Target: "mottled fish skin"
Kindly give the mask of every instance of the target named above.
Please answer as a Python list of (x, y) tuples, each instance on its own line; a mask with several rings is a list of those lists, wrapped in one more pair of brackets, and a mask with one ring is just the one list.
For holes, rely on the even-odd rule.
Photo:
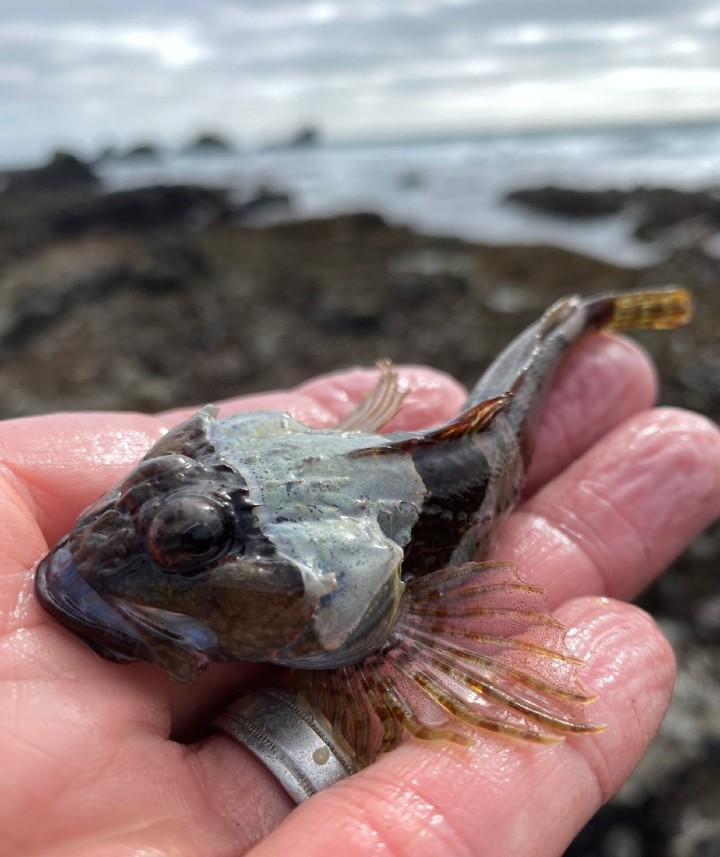
[[(398, 572), (426, 491), (407, 452), (376, 460), (371, 468), (358, 454), (383, 442), (384, 437), (370, 433), (313, 430), (278, 412), (244, 413), (218, 420), (215, 407), (207, 407), (164, 436), (125, 480), (80, 517), (77, 525), (38, 568), (38, 592), (44, 604), (103, 653), (119, 660), (143, 659), (160, 663), (179, 680), (189, 680), (207, 660), (263, 660), (315, 668), (354, 662), (380, 646), (388, 634), (404, 587)], [(102, 623), (91, 624), (97, 594), (104, 602)], [(120, 615), (109, 622), (112, 609)]]
[(426, 574), (448, 565), (455, 565), (489, 557), (501, 524), (514, 507), (520, 495), (534, 448), (536, 430), (542, 404), (557, 367), (570, 347), (590, 329), (604, 327), (611, 311), (606, 298), (584, 299), (576, 296), (560, 300), (514, 340), (493, 362), (470, 393), (463, 412), (504, 395), (509, 397), (505, 406), (499, 407), (491, 422), (480, 431), (461, 432), (443, 445), (420, 446), (414, 453), (415, 464), (428, 490), (424, 506), (403, 566), (405, 576)]
[[(561, 300), (509, 345), (481, 378), (458, 417), (439, 429), (383, 435), (375, 432), (400, 406), (387, 369), (375, 394), (342, 429), (312, 430), (283, 413), (259, 412), (219, 418), (211, 405), (169, 432), (118, 486), (84, 512), (73, 531), (58, 543), (37, 568), (36, 589), (42, 605), (105, 657), (118, 661), (142, 660), (160, 664), (178, 681), (190, 681), (209, 660), (256, 660), (311, 670), (346, 669), (347, 680), (369, 688), (370, 661), (375, 676), (388, 674), (382, 657), (394, 647), (409, 659), (406, 675), (415, 674), (421, 648), (427, 663), (441, 657), (424, 638), (435, 635), (443, 651), (456, 653), (431, 667), (435, 674), (455, 663), (465, 662), (465, 677), (452, 675), (455, 684), (466, 680), (486, 653), (454, 651), (452, 634), (478, 638), (474, 616), (513, 616), (506, 624), (512, 639), (519, 640), (518, 615), (542, 643), (557, 624), (534, 606), (534, 590), (503, 571), (493, 586), (508, 597), (500, 606), (473, 607), (484, 587), (472, 585), (472, 576), (485, 573), (477, 561), (487, 558), (501, 524), (518, 499), (533, 449), (535, 430), (544, 395), (565, 352), (589, 330), (676, 327), (689, 317), (689, 296), (682, 289)], [(390, 713), (378, 728), (387, 736), (363, 745), (386, 749), (402, 731), (424, 732), (408, 713), (407, 694), (387, 688), (405, 679), (389, 677), (374, 694)], [(513, 703), (538, 721), (575, 725), (575, 719), (546, 712), (538, 679), (519, 679), (511, 661), (499, 670), (534, 699)], [(428, 615), (422, 604), (436, 598), (455, 604), (451, 618), (440, 612), (424, 632), (417, 617)], [(539, 653), (553, 664), (573, 660), (538, 643), (514, 642), (515, 649)], [(555, 695), (578, 701), (573, 678), (568, 678)], [(435, 687), (436, 679), (418, 672), (414, 685)], [(466, 704), (448, 702), (442, 710), (465, 712)], [(547, 667), (547, 685), (552, 688), (556, 669)], [(468, 627), (446, 630), (460, 616)]]
[(210, 423), (207, 438), (223, 460), (245, 479), (259, 528), (277, 556), (299, 570), (306, 606), (312, 617), (304, 632), (272, 657), (273, 662), (314, 668), (355, 662), (380, 646), (390, 631), (393, 615), (386, 607), (398, 603), (402, 588), (399, 572), (403, 561), (403, 548), (409, 543), (426, 490), (408, 453), (373, 459), (371, 468), (361, 453), (383, 442), (381, 435), (311, 429), (280, 413), (244, 413)]

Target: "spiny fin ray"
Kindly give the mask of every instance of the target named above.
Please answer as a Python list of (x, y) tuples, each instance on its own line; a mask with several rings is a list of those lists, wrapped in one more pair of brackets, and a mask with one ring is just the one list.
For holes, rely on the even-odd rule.
[(371, 390), (355, 410), (337, 424), (336, 429), (343, 431), (352, 431), (375, 432), (389, 422), (400, 410), (408, 391), (400, 389), (397, 372), (393, 368), (391, 362), (387, 360), (377, 361), (376, 367), (380, 370), (380, 375), (375, 387)]
[(436, 429), (418, 432), (397, 432), (392, 439), (370, 448), (357, 450), (353, 455), (357, 457), (407, 452), (448, 442), (464, 436), (476, 434), (486, 431), (491, 427), (495, 418), (509, 406), (512, 399), (512, 393), (508, 392), (480, 402), (464, 411), (453, 421)]
[(565, 734), (598, 732), (604, 727), (586, 722), (581, 710), (595, 698), (585, 692), (577, 675), (583, 662), (570, 654), (564, 643), (565, 628), (547, 610), (542, 590), (522, 581), (511, 563), (486, 562), (445, 568), (408, 584), (398, 621), (384, 648), (358, 664), (335, 670), (294, 672), (294, 676), (310, 704), (321, 709), (352, 746), (361, 765), (370, 764), (378, 754), (393, 749), (406, 735), (421, 740), (448, 740), (468, 745), (478, 730), (536, 743), (556, 743)]

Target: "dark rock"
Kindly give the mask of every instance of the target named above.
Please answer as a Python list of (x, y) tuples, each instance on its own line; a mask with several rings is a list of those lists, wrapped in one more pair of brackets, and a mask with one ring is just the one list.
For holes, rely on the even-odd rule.
[(363, 337), (381, 331), (383, 324), (383, 315), (376, 311), (369, 310), (364, 312), (360, 310), (356, 311), (349, 310), (340, 310), (320, 320), (320, 326), (323, 331), (331, 334), (355, 336)]
[(127, 149), (120, 157), (124, 159), (138, 159), (155, 160), (159, 158), (160, 154), (160, 150), (158, 146), (152, 143), (147, 143), (143, 142), (135, 145)]
[(373, 212), (357, 212), (344, 217), (353, 230), (360, 232), (369, 232), (380, 231), (387, 228), (387, 223), (382, 216)]
[(668, 231), (681, 226), (690, 226), (696, 231), (699, 238), (707, 237), (708, 231), (720, 230), (720, 192), (715, 190), (705, 191), (681, 191), (669, 188), (644, 188), (640, 187), (631, 193), (629, 200), (638, 210), (638, 221), (634, 233), (635, 237), (643, 241), (652, 241), (661, 237)]
[(206, 132), (200, 134), (195, 138), (189, 142), (184, 151), (190, 153), (203, 153), (207, 152), (218, 153), (229, 153), (234, 151), (235, 147), (231, 141), (225, 137), (219, 134)]
[[(229, 221), (189, 231), (198, 200), (194, 190), (188, 203), (173, 196), (183, 189), (150, 189), (86, 201), (54, 214), (54, 228), (0, 275), (0, 295), (9, 323), (0, 368), (0, 413), (7, 415), (70, 407), (121, 407), (159, 409), (183, 401), (219, 399), (236, 391), (289, 385), (319, 371), (387, 356), (396, 360), (436, 363), (470, 381), (513, 332), (485, 309), (482, 298), (489, 282), (508, 279), (507, 263), (517, 252), (421, 237), (407, 229), (389, 226), (372, 214), (287, 223), (265, 229), (244, 229)], [(579, 259), (561, 251), (547, 252), (547, 265), (538, 265), (527, 249), (518, 252), (527, 255), (527, 276), (546, 304), (579, 281), (598, 290), (626, 275), (619, 269)], [(203, 266), (183, 265), (173, 272), (157, 261), (157, 244), (191, 248)], [(440, 259), (462, 258), (456, 273), (444, 273)], [(223, 206), (210, 196), (211, 212), (222, 220)], [(81, 295), (82, 299), (59, 298), (58, 293)], [(405, 259), (403, 270), (396, 270), (397, 259)]]
[(74, 282), (71, 290), (53, 290), (43, 287), (25, 290), (15, 302), (12, 314), (5, 315), (0, 331), (0, 355), (11, 352), (40, 335), (53, 324), (56, 318), (69, 315), (79, 306), (85, 306), (93, 302), (102, 302), (121, 292), (135, 291), (159, 295), (173, 293), (185, 286), (186, 265), (198, 265), (198, 260), (193, 258), (184, 247), (175, 247), (171, 259), (165, 259), (164, 263), (146, 271), (135, 271), (132, 266), (121, 263), (99, 271)]
[(318, 145), (321, 140), (321, 133), (318, 127), (308, 125), (300, 128), (292, 135), (288, 141), (288, 146), (293, 147), (306, 147)]
[(560, 217), (583, 218), (593, 218), (609, 216), (619, 213), (626, 203), (626, 196), (622, 191), (606, 190), (598, 191), (573, 189), (549, 185), (544, 187), (514, 190), (508, 193), (505, 198), (508, 202), (518, 203), (538, 211)]
[(250, 226), (262, 226), (289, 217), (292, 210), (292, 198), (289, 193), (266, 186), (260, 186), (248, 200), (236, 207), (235, 218), (238, 223)]
[(635, 219), (634, 236), (640, 241), (654, 241), (671, 237), (675, 245), (693, 246), (720, 229), (720, 190), (681, 190), (659, 187), (639, 187), (629, 190), (583, 190), (553, 186), (519, 189), (506, 194), (506, 201), (521, 204), (537, 211), (559, 217), (581, 219), (608, 216), (629, 210)]
[(0, 190), (5, 194), (49, 193), (54, 192), (60, 193), (76, 189), (95, 188), (99, 183), (99, 179), (89, 165), (70, 153), (58, 151), (45, 166), (37, 168), (0, 172)]
[(92, 231), (132, 231), (157, 228), (175, 228), (180, 227), (197, 228), (230, 219), (235, 211), (225, 191), (187, 185), (155, 186), (113, 192), (96, 197), (65, 211), (57, 212), (49, 217), (48, 226), (53, 235), (69, 237)]
[(343, 243), (365, 233), (384, 233), (389, 227), (381, 216), (370, 212), (358, 212), (330, 218), (310, 218), (302, 220), (291, 220), (277, 223), (273, 228), (274, 233), (281, 239), (287, 238), (292, 242), (313, 242), (324, 241), (332, 244)]

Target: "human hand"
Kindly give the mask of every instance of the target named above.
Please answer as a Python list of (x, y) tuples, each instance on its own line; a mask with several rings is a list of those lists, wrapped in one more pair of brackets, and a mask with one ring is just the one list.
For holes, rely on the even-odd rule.
[[(543, 418), (526, 498), (503, 530), (497, 558), (517, 562), (524, 578), (547, 589), (553, 612), (569, 626), (568, 647), (588, 663), (581, 678), (589, 691), (600, 694), (590, 719), (608, 724), (606, 732), (545, 747), (512, 743), (479, 734), (473, 748), (410, 741), (367, 769), (296, 808), (266, 769), (242, 747), (220, 733), (195, 740), (214, 712), (270, 670), (259, 664), (214, 665), (191, 688), (175, 686), (156, 668), (142, 664), (119, 666), (102, 660), (43, 612), (34, 599), (30, 569), (73, 523), (81, 509), (122, 477), (162, 432), (186, 415), (73, 414), (17, 420), (0, 425), (0, 512), (0, 720), (0, 854), (24, 856), (121, 857), (132, 855), (240, 855), (256, 844), (256, 854), (413, 854), (558, 855), (601, 802), (617, 790), (647, 747), (666, 708), (673, 681), (673, 656), (651, 619), (638, 609), (611, 599), (633, 597), (659, 573), (698, 531), (720, 514), (720, 434), (705, 419), (680, 411), (647, 409), (655, 396), (652, 372), (639, 350), (622, 340), (594, 336), (572, 354), (558, 376)], [(317, 379), (290, 392), (255, 396), (226, 404), (225, 413), (242, 408), (290, 410), (301, 421), (324, 426), (345, 415), (373, 384), (374, 373), (357, 371)], [(453, 416), (464, 397), (452, 380), (424, 369), (399, 371), (413, 389), (393, 427), (420, 427)]]

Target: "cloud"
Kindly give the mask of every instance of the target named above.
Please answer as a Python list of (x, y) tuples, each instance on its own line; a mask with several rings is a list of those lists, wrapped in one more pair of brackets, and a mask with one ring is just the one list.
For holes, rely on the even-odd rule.
[(126, 0), (122, 4), (105, 0), (30, 0), (22, 4), (0, 0), (0, 158), (66, 141), (90, 146), (112, 139), (122, 143), (148, 136), (173, 143), (204, 126), (219, 126), (249, 141), (283, 133), (303, 121), (317, 121), (335, 138), (543, 124), (661, 118), (720, 113), (717, 77), (720, 66), (720, 2), (697, 0), (605, 0), (589, 4), (575, 0), (327, 0)]
[(179, 67), (199, 61), (209, 53), (208, 49), (199, 42), (192, 28), (181, 23), (168, 27), (121, 24), (112, 28), (93, 22), (71, 22), (55, 24), (21, 21), (4, 25), (0, 32), (0, 46), (4, 46), (6, 50), (25, 46), (31, 50), (40, 48), (59, 63), (68, 62), (78, 65), (89, 58), (110, 53), (125, 54), (130, 61), (138, 54), (147, 54), (169, 68)]

